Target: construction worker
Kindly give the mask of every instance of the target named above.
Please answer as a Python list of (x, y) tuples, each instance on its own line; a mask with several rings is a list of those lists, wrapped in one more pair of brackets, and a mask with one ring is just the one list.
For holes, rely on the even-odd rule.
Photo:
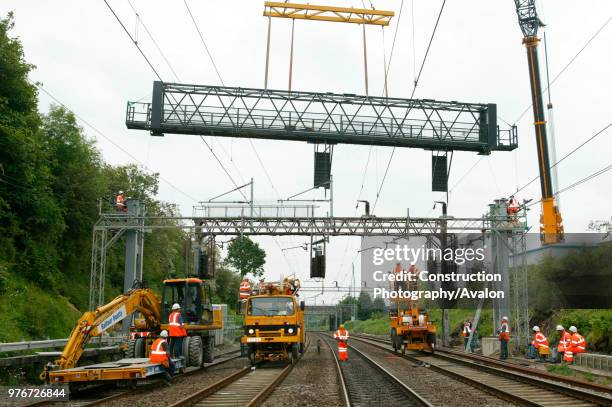
[(124, 212), (128, 211), (127, 210), (127, 207), (125, 203), (123, 192), (124, 191), (119, 191), (116, 197), (116, 205), (117, 211)]
[(178, 303), (174, 303), (172, 307), (172, 311), (169, 317), (170, 339), (170, 343), (171, 353), (173, 357), (178, 358), (182, 357), (182, 353), (183, 337), (187, 336), (187, 333), (184, 327), (183, 320), (181, 313), (181, 307)]
[(544, 334), (543, 334), (538, 326), (533, 326), (534, 335), (534, 339), (532, 343), (534, 347), (538, 352), (540, 361), (545, 361), (549, 353), (549, 344), (548, 340)]
[(470, 326), (472, 334), (472, 339), (470, 342), (470, 350), (473, 354), (475, 352), (476, 344), (477, 346), (478, 336), (478, 330), (476, 324), (475, 324), (473, 319), (470, 319)]
[(511, 216), (512, 216), (516, 215), (519, 211), (519, 204), (517, 199), (516, 199), (513, 194), (509, 199), (507, 209), (507, 214)]
[(472, 325), (469, 319), (466, 319), (463, 326), (462, 335), (464, 339), (464, 350), (467, 350), (468, 343), (470, 335), (472, 331)]
[(579, 334), (575, 326), (570, 326), (569, 330), (571, 331), (570, 344), (566, 350), (564, 356), (564, 360), (570, 364), (574, 362), (574, 355), (580, 353), (584, 353), (586, 350), (586, 343), (584, 337)]
[(167, 383), (169, 383), (174, 373), (175, 366), (170, 356), (168, 342), (167, 344), (168, 331), (162, 330), (159, 337), (154, 341), (152, 345), (149, 359), (151, 363), (160, 363), (164, 367), (165, 373), (165, 378)]
[(571, 343), (571, 334), (565, 330), (562, 325), (557, 325), (556, 329), (559, 333), (560, 337), (559, 342), (557, 348), (557, 354), (555, 358), (555, 362), (558, 363), (563, 359), (565, 351), (567, 350)]
[(343, 324), (341, 324), (338, 330), (334, 332), (334, 337), (338, 343), (338, 357), (340, 361), (348, 361), (348, 344), (347, 344), (349, 337), (349, 332), (345, 328)]
[(498, 337), (500, 341), (500, 360), (506, 360), (508, 357), (508, 343), (510, 339), (510, 331), (508, 323), (508, 317), (504, 316), (502, 319), (501, 327), (498, 331)]

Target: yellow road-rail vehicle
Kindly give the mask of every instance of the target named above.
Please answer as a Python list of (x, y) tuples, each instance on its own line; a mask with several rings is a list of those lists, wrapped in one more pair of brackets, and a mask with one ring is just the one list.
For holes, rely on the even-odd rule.
[[(161, 365), (149, 363), (148, 358), (151, 346), (161, 331), (169, 329), (168, 320), (173, 303), (181, 304), (187, 336), (183, 341), (183, 359), (176, 361), (178, 367), (194, 366), (198, 367), (213, 360), (214, 330), (223, 328), (221, 307), (212, 305), (209, 284), (202, 279), (190, 277), (164, 280), (161, 299), (150, 289), (136, 286), (125, 294), (120, 295), (107, 304), (87, 312), (77, 321), (59, 358), (46, 366), (40, 378), (53, 384), (68, 384), (75, 385), (101, 381), (126, 380), (130, 381), (151, 376), (163, 372)], [(133, 315), (137, 315), (130, 330), (130, 339), (124, 344), (126, 349), (126, 358), (117, 361), (81, 367), (76, 367), (88, 342), (92, 339), (112, 330), (115, 325)]]
[(262, 361), (278, 361), (283, 360), (296, 361), (300, 353), (304, 353), (305, 341), (304, 308), (304, 302), (298, 302), (298, 291), (300, 287), (300, 281), (296, 279), (286, 278), (281, 282), (267, 283), (261, 282), (246, 295), (243, 290), (242, 293), (243, 334), (241, 341), (247, 348), (248, 357), (252, 364)]
[[(390, 335), (393, 348), (396, 352), (401, 351), (404, 355), (406, 350), (427, 351), (433, 353), (435, 349), (436, 335), (436, 326), (429, 319), (428, 315), (419, 308), (417, 301), (406, 298), (396, 298), (391, 299), (390, 324)], [(415, 281), (394, 281), (393, 284), (395, 290), (399, 289), (413, 291), (417, 291), (417, 282), (415, 278)], [(413, 265), (408, 270), (404, 271), (399, 266), (393, 271), (396, 273), (411, 273), (416, 275), (419, 271)]]

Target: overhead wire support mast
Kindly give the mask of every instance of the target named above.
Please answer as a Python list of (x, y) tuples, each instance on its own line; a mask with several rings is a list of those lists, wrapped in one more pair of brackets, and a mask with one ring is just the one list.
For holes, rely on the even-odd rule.
[(534, 122), (542, 198), (541, 202), (542, 213), (540, 219), (541, 240), (543, 244), (554, 244), (562, 241), (564, 233), (562, 223), (562, 218), (556, 204), (552, 183), (549, 158), (549, 150), (546, 130), (546, 126), (537, 47), (540, 40), (537, 36), (538, 28), (544, 25), (538, 17), (534, 0), (515, 0), (517, 14), (520, 27), (524, 37), (523, 42), (527, 51)]

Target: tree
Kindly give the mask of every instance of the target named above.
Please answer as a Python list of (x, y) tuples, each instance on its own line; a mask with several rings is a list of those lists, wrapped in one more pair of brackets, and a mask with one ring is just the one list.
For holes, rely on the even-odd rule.
[(228, 264), (237, 270), (243, 279), (248, 273), (256, 277), (263, 275), (266, 254), (264, 250), (260, 248), (258, 244), (254, 242), (247, 236), (240, 236), (231, 242), (228, 248), (227, 260)]
[(369, 319), (372, 313), (372, 301), (370, 296), (366, 291), (361, 291), (359, 297), (358, 302), (359, 300), (358, 309), (358, 319), (363, 320)]

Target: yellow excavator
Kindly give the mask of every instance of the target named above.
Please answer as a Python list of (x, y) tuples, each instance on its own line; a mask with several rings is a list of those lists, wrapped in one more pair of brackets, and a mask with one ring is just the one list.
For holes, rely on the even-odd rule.
[(183, 342), (184, 365), (198, 367), (213, 361), (214, 330), (222, 328), (222, 312), (220, 307), (211, 305), (210, 285), (198, 278), (164, 279), (161, 299), (150, 289), (137, 286), (126, 293), (118, 296), (110, 302), (92, 311), (85, 312), (73, 329), (59, 359), (47, 365), (41, 375), (41, 379), (53, 383), (63, 383), (128, 379), (142, 377), (143, 368), (135, 368), (133, 364), (119, 369), (110, 368), (81, 370), (76, 367), (90, 339), (101, 335), (123, 320), (136, 314), (131, 332), (136, 337), (128, 341), (126, 357), (131, 358), (147, 358), (152, 343), (161, 331), (169, 329), (168, 319), (173, 303), (181, 304), (187, 336)]

